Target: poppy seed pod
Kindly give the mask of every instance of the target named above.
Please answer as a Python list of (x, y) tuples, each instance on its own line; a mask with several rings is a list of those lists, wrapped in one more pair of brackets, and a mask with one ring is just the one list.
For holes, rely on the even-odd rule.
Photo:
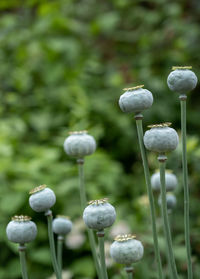
[(54, 193), (51, 189), (46, 187), (46, 185), (40, 185), (29, 192), (31, 195), (29, 199), (29, 202), (30, 206), (34, 211), (39, 212), (45, 212), (51, 208), (55, 203), (56, 201), (56, 197)]
[(122, 111), (126, 113), (139, 113), (146, 109), (150, 108), (152, 105), (153, 101), (153, 97), (152, 93), (148, 90), (146, 89), (142, 89), (143, 85), (139, 85), (141, 86), (138, 86), (130, 88), (125, 88), (125, 93), (121, 95), (119, 101), (119, 105)]
[(197, 77), (194, 72), (189, 69), (193, 68), (190, 66), (186, 66), (184, 67), (172, 67), (172, 71), (173, 70), (169, 75), (167, 81), (168, 86), (170, 89), (171, 90), (176, 92), (180, 94), (185, 94), (195, 88), (197, 84)]
[(114, 222), (116, 218), (116, 213), (115, 209), (112, 205), (107, 202), (107, 199), (103, 199), (99, 200), (94, 200), (89, 202), (89, 204), (85, 209), (83, 213), (83, 219), (87, 227), (91, 228), (91, 229), (100, 231), (106, 228), (111, 226)]
[[(170, 210), (175, 208), (177, 203), (177, 201), (175, 195), (174, 195), (171, 193), (167, 193), (166, 195), (167, 209)], [(161, 197), (161, 195), (158, 200), (158, 203), (161, 207), (161, 201), (162, 203)]]
[(96, 148), (96, 144), (95, 140), (93, 136), (87, 134), (87, 131), (80, 131), (76, 132), (70, 132), (70, 136), (65, 139), (64, 146), (65, 153), (72, 157), (78, 158), (82, 158), (85, 156), (90, 155), (95, 152)]
[(144, 139), (144, 144), (147, 149), (158, 153), (163, 153), (168, 152), (173, 150), (177, 147), (179, 140), (177, 132), (172, 128), (168, 127), (172, 124), (170, 123), (164, 123), (160, 124), (152, 125), (147, 126), (152, 129), (145, 132)]
[(120, 235), (115, 238), (115, 239), (110, 248), (110, 254), (113, 259), (118, 263), (126, 265), (129, 265), (133, 263), (137, 262), (142, 259), (144, 253), (144, 249), (142, 243), (138, 240), (136, 240), (134, 235)]
[(69, 233), (71, 231), (72, 227), (72, 223), (66, 216), (62, 216), (60, 215), (58, 216), (54, 219), (52, 224), (53, 228), (53, 232), (56, 234), (61, 235), (65, 235)]
[[(166, 190), (167, 192), (172, 191), (174, 191), (177, 186), (178, 182), (177, 181), (176, 175), (173, 174), (170, 170), (166, 170), (165, 175), (165, 180)], [(160, 178), (160, 174), (158, 171), (151, 176), (151, 185), (153, 190), (159, 192), (161, 188)]]
[(6, 233), (9, 240), (16, 243), (23, 244), (33, 241), (36, 237), (37, 233), (37, 228), (35, 223), (31, 221), (31, 218), (27, 216), (19, 215), (21, 216), (15, 216), (11, 219), (13, 220), (9, 222), (6, 229)]

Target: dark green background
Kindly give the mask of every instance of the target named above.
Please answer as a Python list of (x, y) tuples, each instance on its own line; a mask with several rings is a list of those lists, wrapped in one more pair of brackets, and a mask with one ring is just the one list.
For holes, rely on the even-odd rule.
[[(146, 192), (133, 115), (124, 115), (118, 107), (118, 100), (124, 87), (142, 84), (154, 94), (154, 102), (153, 107), (144, 113), (144, 125), (160, 122), (171, 121), (180, 134), (180, 112), (178, 96), (167, 88), (166, 81), (172, 65), (192, 65), (195, 72), (199, 77), (200, 53), (199, 49), (200, 41), (200, 4), (198, 0), (184, 1), (154, 0), (150, 1), (112, 0), (84, 0), (80, 1), (66, 0), (0, 0), (0, 252), (0, 279), (14, 279), (21, 278), (16, 244), (12, 244), (6, 239), (5, 228), (13, 214), (29, 214), (38, 225), (38, 236), (36, 241), (27, 247), (29, 279), (47, 279), (52, 273), (48, 245), (45, 217), (32, 211), (28, 204), (28, 193), (30, 189), (41, 184), (46, 184), (56, 192), (57, 202), (53, 209), (55, 214), (66, 214), (75, 222), (81, 215), (77, 179), (77, 167), (74, 161), (64, 154), (63, 143), (70, 130), (87, 129), (97, 140), (98, 148), (95, 154), (86, 158), (85, 169), (89, 199), (108, 197), (117, 210), (117, 222), (121, 220), (126, 221), (131, 230), (144, 243), (145, 249), (144, 259), (136, 268), (135, 278), (152, 279), (157, 275), (153, 258), (153, 252), (149, 208), (144, 206)], [(190, 179), (191, 205), (191, 239), (195, 278), (199, 278), (200, 270), (200, 216), (200, 189), (199, 101), (199, 85), (188, 97), (188, 155)], [(181, 151), (179, 146), (178, 150), (169, 155), (168, 165), (179, 177), (179, 187), (177, 194), (178, 205), (172, 216), (174, 250), (181, 279), (186, 277), (186, 266), (183, 229), (183, 195), (181, 179)], [(76, 278), (94, 278), (94, 270), (88, 243), (86, 242), (78, 250), (65, 250), (64, 267), (70, 269)], [(125, 278), (120, 266), (114, 264), (109, 270), (109, 277), (114, 279)], [(160, 228), (160, 241), (165, 273), (168, 269), (165, 259), (165, 250), (162, 231)], [(149, 154), (150, 169), (152, 173), (158, 166), (155, 154)], [(158, 217), (159, 227), (161, 221)], [(159, 207), (157, 212), (160, 217)]]

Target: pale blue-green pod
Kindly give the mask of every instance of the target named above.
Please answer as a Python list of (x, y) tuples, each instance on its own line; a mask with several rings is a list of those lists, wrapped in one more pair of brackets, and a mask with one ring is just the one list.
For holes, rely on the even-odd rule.
[(30, 191), (31, 197), (30, 195), (29, 202), (30, 206), (34, 211), (39, 212), (45, 212), (49, 210), (55, 203), (56, 202), (56, 198), (55, 194), (51, 189), (46, 187), (46, 185), (41, 185), (37, 187)]
[(132, 235), (120, 235), (115, 238), (115, 239), (110, 248), (110, 254), (114, 261), (118, 263), (123, 264), (127, 266), (131, 264), (139, 261), (142, 259), (144, 252), (144, 248), (142, 244), (139, 240), (133, 239), (136, 237)]
[[(175, 208), (177, 203), (177, 200), (174, 194), (170, 193), (167, 193), (166, 195), (167, 209), (170, 210), (171, 210)], [(161, 201), (162, 203), (161, 197), (160, 195), (158, 199), (158, 203), (161, 207)]]
[[(165, 178), (166, 190), (167, 192), (174, 191), (178, 184), (177, 178), (175, 174), (173, 174), (170, 170), (166, 170), (165, 174)], [(157, 192), (160, 192), (161, 188), (160, 178), (160, 174), (158, 171), (151, 176), (151, 185), (153, 190)]]
[(126, 113), (139, 113), (151, 107), (153, 103), (153, 96), (151, 92), (148, 90), (143, 88), (142, 89), (143, 85), (139, 86), (138, 86), (130, 88), (125, 88), (125, 93), (121, 95), (119, 101), (119, 105), (122, 111)]
[(107, 199), (103, 199), (99, 200), (96, 200), (89, 202), (89, 204), (85, 209), (83, 213), (83, 219), (87, 227), (91, 229), (100, 231), (105, 229), (106, 228), (111, 226), (114, 222), (116, 218), (116, 213), (115, 209), (112, 205), (107, 202)]
[(194, 72), (189, 69), (193, 68), (189, 66), (190, 67), (184, 66), (186, 67), (173, 67), (172, 70), (173, 70), (169, 75), (167, 81), (168, 86), (170, 89), (171, 90), (180, 94), (185, 94), (188, 92), (189, 92), (195, 88), (197, 84), (197, 77)]
[(69, 137), (66, 138), (64, 144), (64, 149), (66, 153), (67, 154), (72, 157), (78, 158), (82, 158), (95, 152), (96, 148), (96, 143), (94, 137), (88, 134), (87, 135), (87, 131), (80, 131), (76, 132), (71, 132)]
[(15, 216), (11, 219), (13, 220), (9, 222), (6, 229), (6, 233), (9, 240), (15, 243), (24, 244), (32, 241), (36, 238), (37, 234), (37, 228), (35, 223), (31, 221), (31, 218), (27, 216), (19, 215), (21, 216)]
[(66, 216), (62, 216), (60, 215), (58, 216), (54, 219), (52, 224), (53, 230), (54, 233), (60, 235), (65, 235), (69, 233), (71, 231), (72, 227), (72, 223)]
[(161, 153), (169, 152), (175, 150), (179, 142), (178, 134), (177, 133), (174, 129), (169, 127), (172, 123), (164, 123), (160, 124), (147, 126), (151, 128), (151, 129), (145, 132), (144, 137), (144, 144), (147, 149), (154, 152)]

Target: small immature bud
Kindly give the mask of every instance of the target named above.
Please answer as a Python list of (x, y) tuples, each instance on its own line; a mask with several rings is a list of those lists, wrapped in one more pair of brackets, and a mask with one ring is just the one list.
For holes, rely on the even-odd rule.
[(16, 243), (23, 244), (33, 241), (36, 237), (37, 233), (37, 228), (35, 223), (31, 221), (31, 217), (21, 215), (19, 216), (15, 216), (11, 219), (13, 220), (9, 222), (6, 229), (7, 236), (9, 240)]
[(71, 132), (69, 137), (66, 138), (64, 144), (64, 149), (66, 153), (67, 154), (72, 157), (78, 158), (82, 158), (95, 152), (96, 148), (96, 144), (95, 140), (93, 136), (87, 134), (87, 131), (80, 131), (76, 132)]
[(177, 147), (179, 140), (177, 132), (172, 128), (168, 127), (172, 124), (170, 123), (164, 123), (160, 124), (152, 125), (147, 126), (152, 129), (145, 132), (144, 139), (144, 144), (147, 149), (158, 153), (163, 153), (168, 152), (173, 150)]
[(115, 239), (110, 248), (110, 254), (113, 259), (118, 263), (126, 265), (129, 265), (133, 263), (137, 262), (142, 259), (144, 253), (144, 249), (142, 243), (138, 240), (136, 240), (134, 235), (120, 235), (115, 238)]
[(107, 202), (107, 199), (102, 199), (100, 200), (96, 200), (90, 201), (88, 206), (85, 209), (83, 213), (83, 219), (87, 227), (91, 228), (91, 229), (100, 231), (105, 229), (106, 228), (111, 226), (114, 222), (116, 218), (116, 213), (115, 209), (111, 204)]
[(126, 88), (124, 89), (126, 92), (120, 96), (119, 103), (119, 105), (122, 111), (126, 113), (139, 113), (146, 109), (150, 108), (152, 105), (153, 101), (153, 97), (152, 93), (148, 90), (146, 89), (142, 89), (143, 85), (139, 85), (141, 86), (138, 86), (130, 88)]
[(34, 211), (39, 212), (45, 212), (51, 208), (55, 203), (56, 201), (56, 197), (52, 189), (46, 187), (46, 185), (42, 185), (35, 188), (29, 192), (31, 195), (29, 199), (29, 202), (30, 206)]
[(173, 70), (169, 75), (167, 81), (168, 86), (170, 89), (171, 90), (176, 92), (180, 94), (185, 94), (188, 92), (189, 92), (195, 88), (197, 84), (197, 78), (194, 72), (190, 70), (193, 67), (189, 66), (184, 66), (186, 67), (173, 67), (172, 70)]
[[(175, 195), (174, 195), (171, 193), (167, 193), (166, 195), (167, 209), (170, 210), (174, 209), (176, 207), (177, 201)], [(158, 204), (161, 206), (162, 201), (161, 199), (161, 195), (158, 200)]]
[[(170, 170), (166, 170), (165, 174), (165, 178), (166, 190), (167, 192), (174, 191), (177, 186), (178, 182), (177, 181), (176, 175), (171, 172)], [(158, 171), (151, 176), (151, 185), (153, 190), (157, 192), (159, 192), (161, 188), (160, 178), (160, 174)]]
[(53, 232), (56, 234), (61, 235), (65, 235), (69, 233), (71, 231), (72, 227), (72, 222), (65, 216), (58, 215), (53, 221), (52, 225), (53, 227)]

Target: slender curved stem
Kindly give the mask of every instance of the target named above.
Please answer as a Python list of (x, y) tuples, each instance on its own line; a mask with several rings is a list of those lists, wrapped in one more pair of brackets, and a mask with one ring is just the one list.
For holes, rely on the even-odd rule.
[(192, 265), (191, 256), (190, 236), (190, 232), (189, 211), (189, 196), (188, 177), (187, 156), (187, 148), (186, 143), (187, 145), (186, 138), (187, 134), (186, 129), (186, 96), (182, 96), (182, 99), (180, 96), (181, 110), (181, 121), (182, 141), (182, 169), (183, 177), (184, 197), (184, 219), (185, 239), (187, 255), (188, 273), (188, 279), (192, 279), (193, 277)]
[(127, 272), (127, 278), (129, 279), (133, 279), (133, 273), (129, 272)]
[(52, 263), (55, 274), (57, 279), (62, 279), (61, 273), (58, 267), (56, 256), (55, 249), (54, 237), (52, 227), (52, 214), (51, 210), (49, 210), (44, 214), (47, 216), (48, 226), (48, 233), (50, 249)]
[(141, 114), (137, 120), (137, 116), (135, 116), (136, 121), (137, 131), (140, 149), (143, 165), (147, 190), (150, 206), (151, 219), (153, 236), (154, 246), (155, 255), (158, 269), (158, 277), (159, 279), (163, 279), (164, 277), (163, 276), (161, 259), (158, 241), (158, 238), (156, 224), (156, 218), (154, 200), (151, 184), (150, 175), (148, 164), (147, 156), (143, 141), (143, 129), (142, 120), (142, 116)]
[(166, 194), (165, 177), (165, 168), (167, 157), (163, 156), (162, 157), (158, 157), (160, 170), (160, 174), (161, 190), (161, 202), (162, 200), (161, 206), (163, 221), (164, 232), (166, 241), (166, 246), (168, 255), (169, 263), (171, 269), (171, 273), (174, 279), (177, 279), (178, 277), (176, 265), (174, 256), (173, 251), (171, 234), (168, 217), (167, 208)]
[[(86, 191), (85, 192), (84, 177), (84, 167), (83, 169), (84, 163), (84, 159), (78, 159), (77, 161), (78, 165), (79, 177), (79, 186), (80, 194), (81, 206), (82, 210), (84, 210), (87, 204)], [(100, 266), (99, 261), (96, 250), (96, 243), (93, 231), (87, 228), (88, 236), (94, 262), (98, 277), (98, 278), (102, 278), (101, 270)]]
[(62, 257), (63, 245), (64, 237), (62, 235), (58, 235), (57, 240), (57, 259), (58, 267), (60, 271), (61, 274), (62, 272)]
[(101, 264), (102, 273), (103, 275), (103, 279), (108, 279), (106, 264), (105, 260), (105, 256), (104, 241), (104, 232), (102, 231), (98, 232), (97, 233), (99, 245), (100, 258)]
[(26, 259), (25, 252), (26, 249), (25, 245), (20, 244), (19, 247), (18, 251), (19, 249), (20, 263), (21, 267), (22, 279), (28, 279), (27, 267), (26, 263)]

